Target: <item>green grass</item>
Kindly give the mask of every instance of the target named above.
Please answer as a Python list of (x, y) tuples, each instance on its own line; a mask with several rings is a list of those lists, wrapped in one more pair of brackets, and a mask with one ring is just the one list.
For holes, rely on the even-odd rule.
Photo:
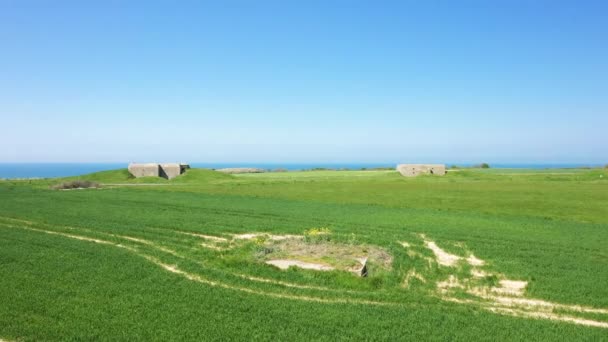
[[(454, 271), (434, 265), (424, 271), (426, 282), (415, 282), (406, 290), (401, 283), (409, 270), (426, 268), (424, 259), (409, 256), (398, 241), (409, 241), (422, 257), (433, 257), (417, 234), (423, 233), (451, 253), (462, 255), (469, 250), (489, 264), (485, 268), (509, 278), (529, 281), (526, 297), (566, 304), (608, 308), (608, 172), (604, 170), (523, 170), (477, 169), (450, 172), (444, 177), (404, 178), (391, 171), (321, 171), (228, 175), (194, 168), (176, 179), (132, 179), (126, 170), (107, 171), (68, 179), (0, 182), (0, 289), (0, 339), (35, 340), (329, 340), (401, 340), (405, 339), (464, 340), (606, 340), (608, 330), (569, 323), (494, 314), (479, 306), (442, 301), (436, 294), (436, 283)], [(223, 251), (200, 247), (201, 239), (178, 232), (192, 232), (228, 238), (231, 233), (265, 232), (275, 234), (300, 234), (317, 227), (328, 227), (335, 243), (373, 245), (386, 249), (394, 257), (391, 272), (370, 272), (369, 278), (358, 278), (346, 272), (279, 271), (258, 261), (259, 246), (251, 241)], [(110, 184), (99, 190), (56, 191), (48, 186), (73, 178)], [(211, 285), (168, 271), (146, 258), (153, 258), (215, 284)], [(297, 288), (246, 279), (251, 276), (313, 288)], [(66, 235), (104, 240), (107, 245), (71, 238)], [(606, 322), (605, 315), (582, 314), (578, 316)], [(468, 267), (457, 270), (458, 277), (466, 275)], [(134, 187), (115, 184), (158, 184)], [(495, 284), (497, 279), (483, 279), (488, 284)], [(125, 237), (148, 240), (143, 243)]]
[(120, 169), (116, 170), (104, 171), (81, 176), (64, 178), (68, 180), (79, 179), (83, 179), (111, 184), (138, 184), (145, 183), (164, 184), (189, 183), (206, 182), (212, 180), (231, 179), (233, 176), (205, 169), (192, 169), (170, 181), (159, 177), (149, 177), (135, 178), (129, 173), (127, 169)]

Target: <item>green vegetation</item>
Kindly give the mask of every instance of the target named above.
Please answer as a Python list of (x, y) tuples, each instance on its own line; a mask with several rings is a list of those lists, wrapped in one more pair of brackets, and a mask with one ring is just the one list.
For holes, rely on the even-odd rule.
[[(140, 184), (144, 183), (167, 184), (171, 183), (176, 184), (206, 182), (212, 180), (231, 179), (231, 175), (221, 173), (205, 169), (191, 169), (184, 174), (170, 181), (160, 177), (148, 177), (136, 178), (131, 175), (127, 169), (119, 169), (117, 170), (103, 171), (86, 175), (66, 178), (64, 180), (86, 180), (104, 183), (105, 184)], [(63, 179), (54, 180), (54, 182), (60, 181)]]
[[(549, 170), (467, 169), (450, 170), (446, 176), (401, 177), (394, 171), (313, 171), (228, 175), (196, 168), (170, 181), (160, 178), (132, 178), (125, 169), (62, 179), (0, 182), (0, 311), (0, 340), (370, 340), (606, 340), (608, 329), (555, 320), (491, 312), (492, 305), (455, 286), (441, 293), (439, 284), (453, 278), (472, 289), (497, 288), (504, 279), (527, 282), (524, 297), (562, 305), (551, 314), (608, 323), (608, 315), (602, 312), (573, 312), (573, 304), (596, 310), (608, 309), (608, 253), (608, 169)], [(368, 277), (358, 277), (347, 271), (280, 270), (263, 262), (273, 255), (291, 257), (323, 249), (328, 263), (340, 263), (342, 258), (381, 251), (392, 256), (389, 268), (370, 260)], [(50, 186), (77, 180), (101, 183), (101, 189), (56, 192)], [(455, 266), (442, 266), (429, 246), (430, 241), (460, 259)], [(463, 261), (471, 253), (486, 264), (476, 267)], [(266, 233), (250, 240), (236, 240), (232, 234)], [(273, 240), (271, 236), (302, 235), (302, 241)], [(470, 277), (477, 268), (486, 273), (478, 278)]]
[(100, 187), (99, 183), (87, 180), (81, 181), (83, 180), (75, 180), (71, 181), (67, 181), (53, 186), (52, 188), (55, 189), (60, 190), (81, 189), (94, 188), (98, 188)]

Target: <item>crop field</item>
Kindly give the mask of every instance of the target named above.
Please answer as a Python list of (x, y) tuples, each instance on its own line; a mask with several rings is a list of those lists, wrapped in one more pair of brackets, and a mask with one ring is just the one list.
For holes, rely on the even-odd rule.
[[(604, 169), (535, 170), (467, 169), (450, 171), (446, 176), (402, 177), (395, 171), (313, 171), (228, 175), (195, 168), (170, 181), (159, 178), (132, 179), (125, 169), (67, 178), (0, 182), (0, 341), (27, 340), (417, 340), (608, 340), (608, 172)], [(101, 188), (56, 190), (54, 184), (76, 180), (99, 182)]]

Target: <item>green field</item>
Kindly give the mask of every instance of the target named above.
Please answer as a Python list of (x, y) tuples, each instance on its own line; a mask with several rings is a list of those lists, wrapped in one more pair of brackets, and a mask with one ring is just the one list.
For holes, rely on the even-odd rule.
[[(402, 177), (394, 171), (320, 171), (227, 175), (194, 168), (175, 179), (131, 179), (126, 169), (68, 178), (102, 182), (102, 188), (64, 191), (49, 188), (65, 179), (0, 182), (0, 340), (418, 340), (608, 340), (608, 172), (604, 169), (525, 170), (467, 169), (452, 171), (445, 176)], [(338, 267), (332, 271), (308, 270), (292, 267), (284, 271), (265, 263), (272, 257), (292, 258), (295, 248), (300, 254), (325, 252), (323, 258), (307, 255), (301, 259)], [(370, 258), (367, 278), (339, 268), (349, 263), (351, 255), (378, 251), (390, 255), (390, 262)], [(238, 234), (262, 234), (252, 239), (237, 239)], [(272, 238), (296, 235), (289, 243)]]

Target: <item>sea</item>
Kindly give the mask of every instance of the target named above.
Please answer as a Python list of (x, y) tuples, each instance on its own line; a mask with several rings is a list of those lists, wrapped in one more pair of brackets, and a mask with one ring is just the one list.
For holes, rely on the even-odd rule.
[[(6, 179), (25, 178), (49, 178), (75, 176), (96, 172), (123, 168), (127, 168), (128, 162), (122, 163), (0, 163), (0, 178)], [(213, 169), (235, 167), (253, 167), (268, 170), (272, 170), (283, 169), (291, 171), (318, 169), (348, 169), (355, 170), (381, 168), (391, 168), (395, 167), (395, 163), (303, 163), (216, 163), (200, 162), (198, 163), (190, 163), (190, 166), (196, 168), (206, 168)], [(538, 169), (562, 168), (595, 167), (603, 166), (596, 164), (574, 163), (536, 164), (528, 163), (497, 163), (495, 164), (490, 164), (492, 168), (515, 168)], [(447, 165), (470, 166), (473, 164), (461, 163), (444, 163)]]

